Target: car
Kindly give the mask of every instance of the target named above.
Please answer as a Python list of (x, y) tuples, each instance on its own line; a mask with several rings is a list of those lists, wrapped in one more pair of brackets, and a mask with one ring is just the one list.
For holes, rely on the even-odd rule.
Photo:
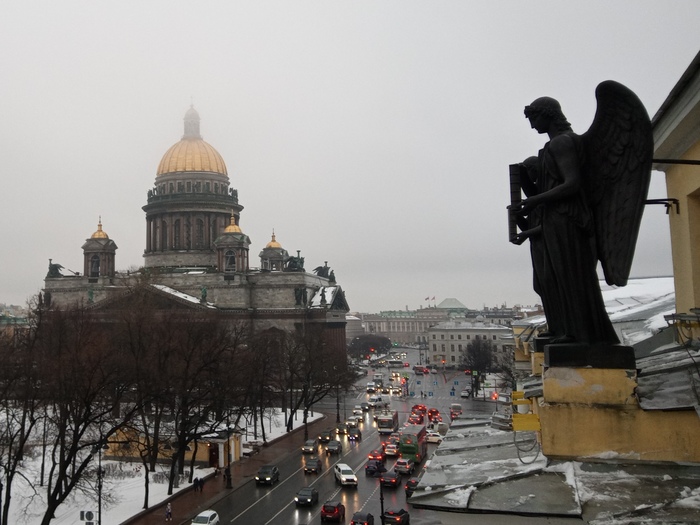
[(399, 486), (401, 482), (401, 476), (399, 473), (392, 471), (384, 472), (380, 478), (380, 483), (385, 487), (390, 487), (395, 488)]
[(381, 393), (386, 394), (390, 394), (391, 390), (390, 386), (388, 385), (386, 385), (381, 388)]
[(418, 413), (414, 413), (409, 416), (408, 421), (411, 424), (419, 425), (423, 424), (424, 420), (424, 418), (422, 414)]
[(320, 432), (318, 436), (318, 441), (321, 443), (327, 443), (332, 440), (332, 431), (329, 429)]
[(400, 386), (394, 386), (393, 388), (392, 386), (391, 393), (393, 395), (402, 395), (403, 391), (402, 387)]
[(420, 479), (420, 478), (416, 477), (412, 477), (410, 478), (409, 478), (404, 486), (405, 493), (407, 497), (410, 497), (415, 491), (419, 483)]
[(432, 430), (427, 432), (426, 437), (426, 441), (429, 443), (435, 443), (439, 444), (443, 441), (443, 437), (439, 432), (433, 431)]
[(374, 517), (371, 513), (361, 512), (355, 512), (352, 517), (350, 525), (374, 525)]
[(427, 415), (429, 419), (432, 419), (435, 415), (440, 413), (438, 409), (436, 408), (431, 408), (427, 410)]
[(412, 412), (415, 413), (420, 413), (424, 414), (427, 413), (427, 409), (426, 405), (422, 404), (417, 404), (412, 407)]
[(348, 428), (347, 424), (343, 423), (338, 423), (336, 429), (337, 436), (338, 435), (343, 435), (348, 434)]
[(358, 418), (357, 420), (354, 416), (349, 418), (348, 418), (345, 423), (348, 428), (348, 429), (353, 428), (357, 428), (358, 426)]
[(388, 456), (397, 456), (399, 455), (398, 444), (396, 443), (387, 443), (385, 449), (385, 455)]
[(337, 463), (334, 467), (334, 473), (336, 482), (343, 486), (352, 486), (357, 487), (358, 483), (357, 477), (352, 469), (349, 465), (342, 463)]
[(359, 428), (350, 428), (348, 434), (348, 438), (351, 440), (361, 440), (362, 438), (362, 434)]
[(362, 402), (360, 405), (362, 409), (363, 412), (367, 412), (370, 410), (370, 406), (369, 403), (365, 402)]
[(317, 457), (312, 457), (307, 459), (304, 466), (304, 470), (305, 474), (313, 473), (318, 475), (322, 470), (322, 464), (321, 460)]
[(344, 521), (345, 517), (345, 506), (341, 502), (337, 501), (329, 501), (323, 504), (321, 511), (321, 521), (335, 521), (340, 522)]
[(424, 369), (420, 367), (415, 367), (414, 369), (414, 373), (417, 375), (423, 375), (424, 373)]
[(368, 460), (365, 466), (365, 472), (366, 476), (374, 476), (378, 472), (382, 472), (386, 470), (381, 461), (375, 460)]
[(471, 389), (463, 389), (460, 393), (460, 397), (463, 398), (467, 398), (471, 397)]
[(334, 454), (340, 454), (342, 451), (342, 446), (341, 442), (336, 440), (331, 440), (333, 441), (328, 442), (325, 449), (327, 455)]
[(212, 510), (207, 510), (200, 513), (192, 520), (191, 525), (216, 525), (220, 523), (220, 518), (216, 511)]
[(458, 403), (452, 403), (450, 406), (450, 411), (451, 413), (462, 414), (462, 405)]
[(362, 416), (364, 411), (361, 405), (355, 405), (352, 412), (355, 416), (356, 415)]
[(384, 450), (378, 449), (374, 449), (368, 454), (368, 458), (371, 460), (377, 460), (383, 463), (384, 463), (386, 459), (386, 455)]
[(415, 464), (413, 460), (409, 458), (399, 458), (394, 465), (394, 469), (397, 473), (410, 475), (414, 473), (415, 468)]
[(261, 467), (255, 477), (256, 485), (265, 484), (269, 484), (271, 485), (278, 481), (280, 477), (280, 473), (278, 467), (274, 465), (266, 465)]
[(319, 444), (317, 439), (310, 439), (306, 441), (305, 442), (301, 449), (303, 453), (314, 453), (316, 452), (318, 448), (318, 444)]
[(306, 505), (315, 505), (318, 501), (319, 495), (318, 490), (312, 487), (304, 487), (297, 493), (294, 499), (297, 506)]
[(435, 368), (432, 368), (430, 371), (431, 374), (437, 374), (438, 372), (439, 371)]
[(425, 367), (423, 369), (423, 373), (426, 375), (431, 373), (431, 370), (429, 368)]
[(406, 368), (410, 367), (410, 363), (406, 362), (404, 362), (403, 366)]
[(368, 402), (370, 407), (372, 408), (383, 407), (384, 405), (384, 401), (381, 395), (374, 395), (369, 398)]
[(383, 516), (384, 518), (383, 523), (388, 524), (397, 524), (406, 525), (410, 524), (410, 514), (405, 509), (401, 508), (392, 508), (385, 511)]

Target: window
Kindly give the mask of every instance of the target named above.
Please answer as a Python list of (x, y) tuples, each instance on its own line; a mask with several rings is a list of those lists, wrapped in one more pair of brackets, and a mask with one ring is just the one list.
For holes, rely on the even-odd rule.
[(225, 252), (224, 272), (235, 272), (236, 268), (235, 257), (235, 253), (232, 249)]
[(458, 339), (461, 340), (462, 339), (462, 335), (460, 334), (458, 334)]
[(441, 334), (441, 339), (444, 340), (445, 339), (445, 335), (443, 334)]
[(456, 351), (455, 350), (454, 344), (451, 344), (450, 347), (452, 352)]
[(90, 262), (90, 277), (97, 277), (99, 276), (100, 266), (100, 261), (99, 256), (96, 254), (91, 257)]
[(494, 334), (492, 337), (493, 340), (496, 340), (497, 338), (496, 334), (495, 336)]
[(450, 339), (454, 339), (454, 334), (450, 334)]
[(454, 362), (456, 361), (456, 356), (452, 355), (454, 356), (451, 356), (451, 361)]

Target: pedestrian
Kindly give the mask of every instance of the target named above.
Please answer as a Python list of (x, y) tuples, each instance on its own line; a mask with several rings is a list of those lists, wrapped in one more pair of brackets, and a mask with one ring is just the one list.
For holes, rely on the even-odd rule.
[(165, 521), (172, 521), (172, 509), (171, 504), (169, 501), (166, 506), (165, 517)]
[(204, 487), (205, 480), (206, 479), (202, 478), (200, 479), (199, 480), (199, 491), (202, 492)]
[(193, 488), (194, 492), (197, 492), (199, 489), (200, 484), (199, 486), (200, 481), (199, 478), (195, 478), (193, 481)]

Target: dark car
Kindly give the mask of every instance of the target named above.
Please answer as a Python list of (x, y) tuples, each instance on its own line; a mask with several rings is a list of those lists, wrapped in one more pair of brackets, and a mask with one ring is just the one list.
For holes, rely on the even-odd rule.
[(255, 477), (256, 483), (257, 485), (264, 484), (269, 484), (271, 485), (280, 480), (279, 479), (280, 475), (278, 467), (274, 465), (267, 465), (261, 467)]
[(374, 525), (374, 516), (370, 513), (361, 512), (357, 512), (353, 514), (353, 516), (350, 525)]
[(368, 412), (370, 409), (369, 403), (365, 402), (362, 402), (360, 405), (363, 411), (364, 412)]
[(401, 476), (399, 473), (392, 471), (388, 471), (383, 473), (380, 479), (380, 483), (385, 487), (390, 487), (395, 488), (399, 486), (401, 482)]
[(417, 425), (423, 424), (424, 420), (424, 416), (420, 413), (414, 413), (409, 416), (408, 421), (409, 423)]
[(410, 514), (405, 509), (399, 508), (385, 510), (384, 516), (384, 524), (410, 524)]
[(419, 482), (419, 478), (417, 477), (411, 477), (406, 483), (404, 486), (406, 496), (409, 497), (415, 492), (416, 487), (417, 487)]
[(338, 423), (336, 430), (337, 435), (348, 434), (348, 428), (347, 424), (343, 423)]
[(318, 501), (319, 495), (318, 491), (314, 488), (310, 487), (304, 487), (297, 493), (294, 499), (297, 506), (306, 505), (315, 505)]
[(328, 442), (326, 446), (326, 453), (327, 455), (334, 454), (340, 454), (342, 451), (342, 444), (339, 442), (341, 441), (333, 440), (329, 442)]
[(322, 463), (320, 459), (316, 457), (311, 457), (305, 461), (304, 471), (306, 474), (313, 473), (317, 474), (321, 472), (322, 468)]
[(328, 443), (332, 438), (332, 431), (330, 430), (324, 430), (319, 433), (318, 437), (318, 441), (321, 443)]
[(321, 521), (335, 521), (340, 522), (344, 521), (345, 517), (345, 506), (339, 502), (335, 501), (333, 502), (326, 502), (323, 506), (321, 512)]
[(304, 453), (314, 453), (317, 451), (318, 445), (319, 444), (317, 439), (310, 439), (306, 441), (305, 442), (301, 449), (303, 454)]
[(375, 460), (368, 460), (365, 466), (365, 474), (368, 476), (372, 476), (378, 472), (382, 472), (386, 470), (381, 461)]
[(380, 461), (384, 463), (386, 459), (386, 454), (384, 450), (382, 449), (375, 449), (370, 452), (368, 456), (369, 460), (376, 460)]
[(361, 440), (362, 438), (362, 434), (359, 428), (351, 428), (348, 433), (348, 438), (351, 440)]

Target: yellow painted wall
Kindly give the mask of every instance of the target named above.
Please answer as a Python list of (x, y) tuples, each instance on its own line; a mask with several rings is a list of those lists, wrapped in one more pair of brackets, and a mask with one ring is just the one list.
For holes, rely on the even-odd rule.
[(573, 458), (596, 457), (610, 459), (621, 458), (643, 461), (700, 462), (700, 419), (694, 411), (644, 411), (637, 408), (598, 407), (577, 405), (545, 405), (538, 408), (541, 424), (541, 441), (543, 454), (550, 458)]
[[(676, 303), (677, 313), (688, 313), (692, 307), (700, 307), (700, 166), (684, 165), (673, 165), (666, 170), (666, 181), (668, 197), (679, 199), (679, 215), (673, 208), (669, 214), (675, 285)], [(683, 159), (700, 159), (700, 143), (696, 143), (684, 154)]]

